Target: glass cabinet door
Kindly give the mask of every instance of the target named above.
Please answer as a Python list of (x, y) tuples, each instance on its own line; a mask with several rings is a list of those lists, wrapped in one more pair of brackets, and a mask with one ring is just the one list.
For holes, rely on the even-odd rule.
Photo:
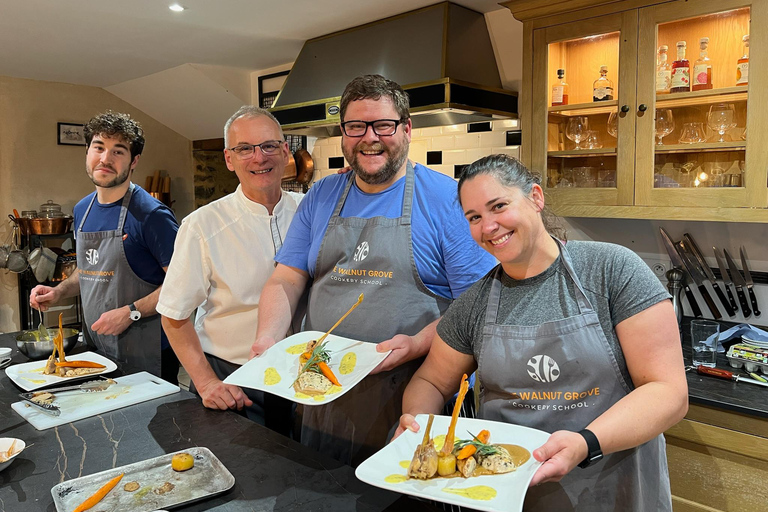
[(560, 213), (569, 205), (631, 205), (633, 201), (634, 177), (634, 123), (633, 108), (635, 91), (637, 11), (630, 13), (604, 16), (595, 21), (559, 25), (534, 31), (534, 62), (531, 160), (534, 170), (542, 173), (542, 185)]
[[(764, 16), (765, 7), (743, 2), (701, 0), (696, 2), (677, 2), (641, 9), (639, 17), (637, 98), (636, 112), (636, 204), (641, 206), (750, 207), (766, 207), (766, 169), (768, 162), (766, 130), (765, 93), (762, 85), (766, 72), (760, 60), (765, 49), (764, 34), (751, 31), (766, 32), (756, 20), (756, 16)], [(750, 49), (758, 46), (758, 62), (751, 61)]]

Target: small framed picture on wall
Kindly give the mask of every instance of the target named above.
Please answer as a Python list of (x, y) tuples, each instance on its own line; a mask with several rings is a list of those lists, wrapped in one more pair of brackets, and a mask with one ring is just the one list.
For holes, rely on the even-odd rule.
[(86, 144), (84, 133), (84, 124), (62, 123), (60, 122), (56, 124), (58, 128), (57, 132), (57, 141), (58, 145), (66, 145), (85, 146)]

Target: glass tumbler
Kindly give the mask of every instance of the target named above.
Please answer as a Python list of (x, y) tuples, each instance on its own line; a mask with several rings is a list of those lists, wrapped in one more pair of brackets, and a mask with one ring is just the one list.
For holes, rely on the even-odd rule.
[(718, 322), (710, 320), (694, 319), (691, 323), (692, 361), (693, 366), (698, 366), (715, 367), (720, 327)]

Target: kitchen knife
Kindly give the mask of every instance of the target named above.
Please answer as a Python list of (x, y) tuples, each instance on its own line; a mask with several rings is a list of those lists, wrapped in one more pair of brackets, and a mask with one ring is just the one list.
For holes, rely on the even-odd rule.
[(701, 295), (708, 307), (714, 319), (721, 319), (722, 317), (716, 305), (710, 295), (704, 284), (705, 277), (701, 272), (692, 257), (688, 252), (681, 241), (677, 246), (680, 255), (686, 270), (697, 285)]
[(749, 294), (753, 312), (755, 316), (760, 316), (761, 314), (760, 310), (759, 310), (755, 294), (753, 290), (753, 280), (750, 273), (745, 255), (744, 245), (740, 247), (740, 256), (742, 264), (742, 270), (743, 270), (746, 283)]
[(731, 291), (730, 286), (732, 283), (731, 279), (728, 274), (725, 263), (717, 248), (713, 246), (713, 250), (715, 255), (725, 288), (728, 296), (729, 301), (734, 311), (738, 311), (738, 307)]
[(751, 311), (744, 292), (744, 287), (746, 287), (746, 283), (726, 249), (722, 249), (729, 267), (730, 274), (737, 291), (744, 318), (751, 316)]
[(684, 244), (689, 253), (693, 255), (715, 291), (720, 301), (724, 307), (728, 315), (732, 317), (735, 313), (716, 281), (715, 277), (712, 271), (692, 237), (686, 233), (683, 236)]
[(716, 368), (712, 368), (703, 366), (697, 366), (696, 369), (699, 374), (707, 375), (737, 382), (744, 382), (765, 387), (768, 387), (768, 383), (764, 383), (757, 380), (744, 377), (735, 374), (729, 371)]
[(663, 242), (674, 267), (681, 269), (686, 275), (686, 277), (683, 281), (683, 287), (694, 317), (702, 317), (702, 313), (692, 291), (688, 285), (690, 278), (685, 270), (683, 263), (675, 246), (668, 234), (663, 228), (660, 228)]

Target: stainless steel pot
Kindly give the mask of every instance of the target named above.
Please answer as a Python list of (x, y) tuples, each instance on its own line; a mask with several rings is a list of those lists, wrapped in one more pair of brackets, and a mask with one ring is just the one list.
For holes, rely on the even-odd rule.
[[(53, 350), (53, 343), (52, 338), (56, 335), (57, 329), (48, 329), (51, 339), (43, 341), (39, 341), (39, 330), (26, 330), (16, 336), (17, 349), (25, 355), (33, 360), (46, 358), (50, 356)], [(64, 349), (65, 353), (72, 349), (77, 344), (79, 331), (72, 328), (63, 328), (64, 342)]]

